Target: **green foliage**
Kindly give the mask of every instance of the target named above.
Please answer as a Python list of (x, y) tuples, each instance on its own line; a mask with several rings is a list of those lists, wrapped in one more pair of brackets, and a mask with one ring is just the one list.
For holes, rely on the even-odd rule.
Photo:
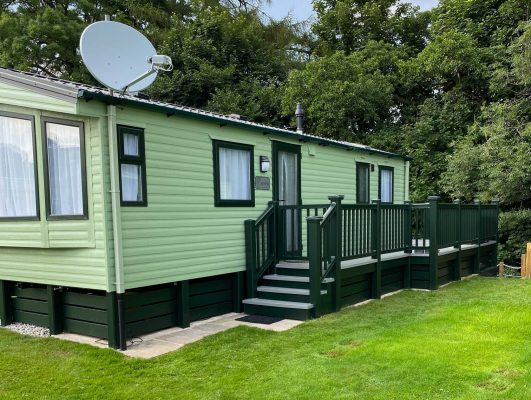
[(526, 243), (531, 242), (531, 209), (519, 209), (500, 213), (499, 229), (498, 259), (512, 265), (520, 264), (521, 254), (525, 254)]

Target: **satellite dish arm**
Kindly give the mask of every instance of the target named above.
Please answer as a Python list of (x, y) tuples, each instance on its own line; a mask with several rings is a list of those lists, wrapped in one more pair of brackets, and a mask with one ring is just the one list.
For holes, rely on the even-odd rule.
[(124, 93), (132, 86), (142, 80), (154, 73), (156, 73), (159, 71), (164, 71), (168, 72), (173, 70), (173, 65), (170, 57), (163, 55), (155, 55), (147, 59), (148, 63), (150, 63), (150, 69), (136, 78), (130, 82), (122, 89)]

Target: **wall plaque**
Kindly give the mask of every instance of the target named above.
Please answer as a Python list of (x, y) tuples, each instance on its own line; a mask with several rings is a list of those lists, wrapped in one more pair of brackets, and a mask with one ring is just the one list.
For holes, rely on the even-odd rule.
[(255, 178), (255, 189), (258, 190), (265, 190), (269, 191), (270, 189), (270, 179), (269, 177), (257, 176)]

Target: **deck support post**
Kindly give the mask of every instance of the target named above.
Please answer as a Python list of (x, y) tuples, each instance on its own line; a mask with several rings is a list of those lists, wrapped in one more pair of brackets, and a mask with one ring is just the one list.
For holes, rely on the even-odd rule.
[(453, 247), (458, 249), (457, 257), (453, 271), (453, 280), (457, 281), (461, 279), (461, 243), (462, 239), (461, 234), (461, 199), (457, 199), (452, 202), (456, 205), (457, 209), (456, 235), (457, 241)]
[(47, 285), (46, 291), (47, 291), (48, 320), (48, 326), (51, 335), (55, 335), (63, 332), (63, 323), (62, 306), (61, 302), (62, 302), (61, 296), (62, 292), (61, 288), (52, 286), (53, 285)]
[(244, 272), (238, 272), (233, 274), (233, 312), (239, 313), (243, 311), (242, 301), (244, 298)]
[(474, 264), (473, 271), (474, 274), (480, 274), (481, 252), (482, 231), (481, 212), (481, 204), (479, 200), (475, 198), (474, 203), (477, 207), (477, 235), (478, 233), (477, 240), (477, 250)]
[(245, 220), (244, 225), (246, 249), (245, 247), (246, 259), (247, 281), (247, 296), (250, 298), (256, 297), (257, 289), (257, 268), (256, 251), (257, 247), (256, 238), (256, 229), (254, 220)]
[(373, 274), (371, 293), (371, 297), (375, 299), (381, 299), (381, 267), (382, 269), (381, 257), (381, 200), (373, 200), (372, 202), (375, 206), (373, 210), (372, 226), (373, 238), (373, 257), (376, 258), (376, 268)]
[(429, 208), (429, 290), (436, 290), (438, 287), (438, 240), (437, 236), (438, 220), (438, 202), (440, 198), (439, 196), (428, 196)]
[(331, 203), (336, 203), (336, 231), (335, 235), (336, 247), (336, 261), (334, 278), (335, 280), (334, 284), (335, 288), (334, 293), (334, 310), (338, 312), (341, 308), (341, 276), (342, 272), (341, 269), (342, 247), (342, 201), (344, 199), (344, 195), (337, 195), (333, 196), (328, 197)]
[(307, 217), (307, 250), (309, 262), (309, 281), (310, 301), (314, 306), (314, 317), (320, 316), (321, 309), (320, 304), (321, 275), (322, 263), (322, 249), (321, 245), (322, 241), (321, 234), (321, 225), (322, 217)]
[(13, 309), (11, 295), (11, 283), (4, 280), (0, 280), (0, 326), (5, 326), (11, 324), (13, 321)]
[(183, 328), (188, 328), (190, 325), (190, 297), (189, 280), (177, 282), (177, 323), (178, 327)]
[(404, 235), (408, 244), (408, 246), (404, 252), (409, 254), (409, 257), (407, 257), (407, 263), (404, 268), (403, 281), (403, 285), (405, 289), (411, 289), (411, 263), (412, 243), (413, 239), (412, 234), (412, 205), (411, 201), (404, 201), (406, 208), (404, 225)]

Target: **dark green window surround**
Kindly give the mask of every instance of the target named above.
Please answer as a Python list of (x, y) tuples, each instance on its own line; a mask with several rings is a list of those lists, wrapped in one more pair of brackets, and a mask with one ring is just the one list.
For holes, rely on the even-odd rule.
[[(358, 162), (356, 164), (356, 203), (370, 203), (370, 163)], [(365, 175), (365, 178), (362, 176)]]
[[(118, 133), (119, 172), (120, 194), (121, 206), (144, 207), (148, 206), (147, 197), (147, 185), (146, 172), (145, 151), (144, 130), (141, 128), (118, 125), (117, 127)], [(138, 178), (136, 200), (126, 199), (124, 200), (125, 193), (124, 193), (122, 172), (123, 166), (135, 167), (138, 171)], [(135, 136), (137, 139), (137, 149), (136, 154), (126, 153), (124, 145), (125, 141), (124, 139), (126, 135)]]
[[(382, 202), (383, 203), (393, 203), (394, 201), (394, 169), (393, 167), (383, 166), (379, 166), (379, 182), (378, 186), (379, 190), (379, 198)], [(390, 199), (386, 200), (382, 199), (382, 171), (390, 171), (391, 175), (391, 179), (390, 184), (391, 184), (390, 193)]]
[(0, 112), (0, 116), (10, 118), (27, 120), (31, 122), (33, 151), (34, 171), (35, 196), (35, 200), (36, 208), (34, 216), (5, 217), (0, 217), (0, 221), (16, 221), (20, 220), (31, 221), (40, 220), (40, 216), (39, 197), (37, 159), (36, 143), (35, 122), (34, 117), (30, 115), (8, 112)]
[[(237, 143), (213, 140), (213, 161), (214, 183), (214, 203), (216, 207), (255, 207), (254, 177), (254, 146)], [(249, 153), (249, 163), (248, 180), (250, 194), (248, 199), (236, 199), (222, 198), (220, 186), (221, 186), (220, 163), (220, 149), (230, 149), (244, 151)]]
[[(46, 117), (41, 119), (42, 133), (42, 139), (44, 174), (46, 209), (47, 220), (73, 220), (88, 219), (88, 206), (87, 191), (86, 168), (85, 145), (84, 125), (83, 122), (79, 121), (66, 120)], [(75, 127), (79, 128), (80, 159), (81, 175), (82, 205), (82, 214), (68, 215), (61, 214), (53, 216), (52, 211), (50, 191), (50, 172), (48, 158), (47, 123)]]

